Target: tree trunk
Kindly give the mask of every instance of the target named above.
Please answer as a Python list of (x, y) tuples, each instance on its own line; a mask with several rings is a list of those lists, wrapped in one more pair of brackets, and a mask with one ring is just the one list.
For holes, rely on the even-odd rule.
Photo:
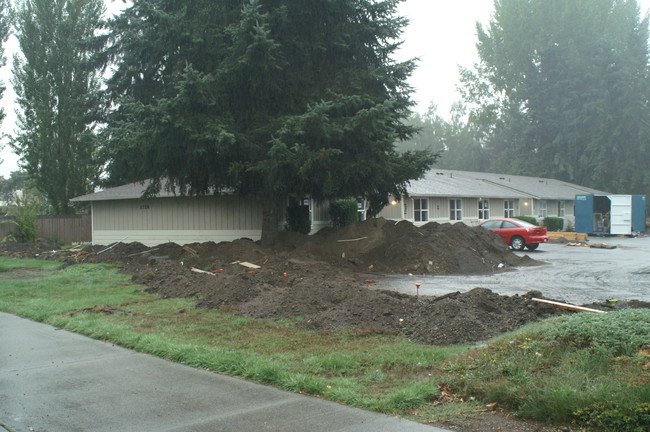
[(272, 246), (276, 241), (278, 237), (280, 220), (282, 213), (281, 205), (284, 200), (272, 195), (268, 195), (261, 198), (262, 206), (262, 226), (261, 245), (267, 247)]

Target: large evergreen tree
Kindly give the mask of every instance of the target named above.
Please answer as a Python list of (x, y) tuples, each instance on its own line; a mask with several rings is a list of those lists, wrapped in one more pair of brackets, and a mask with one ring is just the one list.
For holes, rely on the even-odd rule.
[(99, 118), (101, 70), (95, 62), (95, 54), (103, 49), (102, 38), (99, 34), (104, 9), (103, 0), (24, 0), (17, 5), (15, 28), (22, 53), (14, 58), (13, 82), (21, 112), (19, 118), (20, 131), (11, 144), (17, 154), (21, 156), (20, 165), (26, 171), (36, 187), (45, 194), (55, 213), (64, 214), (74, 210), (69, 203), (70, 198), (90, 192), (99, 175), (101, 166), (96, 159), (97, 140), (95, 130)]
[(409, 89), (405, 82), (414, 67), (413, 62), (396, 63), (392, 57), (405, 20), (394, 15), (399, 0), (312, 0), (308, 5), (302, 0), (226, 0), (220, 1), (138, 0), (113, 22), (111, 53), (119, 66), (108, 84), (114, 109), (105, 135), (111, 180), (115, 183), (153, 178), (151, 193), (164, 186), (189, 194), (231, 192), (259, 197), (264, 209), (263, 243), (273, 242), (278, 225), (279, 209), (289, 195), (309, 194), (317, 200), (361, 195), (370, 199), (375, 213), (386, 203), (389, 193), (402, 195), (409, 180), (420, 177), (436, 157), (428, 152), (397, 154), (393, 143), (408, 136), (413, 130), (402, 123), (410, 108)]
[(554, 177), (614, 192), (631, 193), (649, 193), (650, 177), (647, 168), (650, 158), (649, 119), (648, 18), (641, 19), (638, 4), (635, 0), (496, 0), (492, 20), (486, 28), (478, 26), (478, 49), (480, 60), (473, 71), (465, 71), (463, 77), (467, 101), (475, 105), (472, 122), (482, 127), (483, 144), (493, 159), (492, 169), (498, 171)]

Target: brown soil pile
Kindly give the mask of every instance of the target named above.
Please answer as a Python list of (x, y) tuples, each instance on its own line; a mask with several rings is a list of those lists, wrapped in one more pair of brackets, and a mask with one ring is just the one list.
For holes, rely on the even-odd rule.
[(213, 274), (195, 273), (179, 262), (168, 261), (142, 269), (132, 269), (134, 281), (148, 286), (149, 290), (167, 297), (198, 296), (197, 306), (213, 308), (260, 318), (276, 319), (302, 317), (300, 325), (308, 329), (337, 331), (348, 329), (370, 332), (402, 334), (421, 342), (435, 344), (453, 344), (483, 340), (561, 311), (532, 301), (526, 296), (501, 296), (489, 290), (478, 288), (466, 293), (454, 293), (439, 297), (417, 297), (375, 288), (375, 282), (371, 282), (360, 275), (331, 266), (323, 262), (289, 259), (275, 261), (270, 259), (261, 269), (251, 270), (238, 264), (224, 264)]
[(491, 273), (501, 266), (524, 265), (533, 261), (518, 257), (512, 253), (500, 237), (489, 231), (479, 227), (469, 227), (464, 224), (440, 224), (432, 222), (419, 228), (406, 221), (395, 222), (379, 218), (360, 223), (356, 223), (341, 229), (326, 228), (315, 235), (304, 239), (298, 238), (296, 242), (286, 241), (293, 256), (314, 256), (336, 265), (346, 266), (357, 271), (374, 271), (382, 273), (419, 274), (468, 274)]
[[(533, 260), (513, 254), (500, 237), (489, 231), (460, 224), (451, 225), (431, 223), (419, 228), (408, 222), (397, 223), (381, 219), (375, 219), (338, 229), (327, 229), (311, 237), (285, 232), (272, 250), (249, 240), (219, 243), (206, 242), (182, 246), (169, 243), (150, 248), (138, 243), (88, 247), (83, 250), (39, 252), (41, 258), (64, 259), (68, 262), (116, 262), (139, 283), (145, 284), (149, 291), (168, 297), (198, 297), (197, 307), (221, 308), (228, 312), (269, 319), (300, 318), (300, 325), (309, 329), (336, 331), (350, 329), (357, 331), (401, 334), (421, 342), (435, 344), (454, 344), (483, 340), (515, 328), (523, 324), (562, 312), (558, 309), (531, 301), (528, 296), (503, 296), (478, 288), (466, 293), (454, 293), (439, 297), (416, 297), (381, 289), (381, 273), (446, 274), (473, 274), (507, 270), (510, 266), (536, 264)], [(260, 268), (244, 267), (241, 262), (254, 264)], [(18, 253), (5, 249), (9, 255)]]

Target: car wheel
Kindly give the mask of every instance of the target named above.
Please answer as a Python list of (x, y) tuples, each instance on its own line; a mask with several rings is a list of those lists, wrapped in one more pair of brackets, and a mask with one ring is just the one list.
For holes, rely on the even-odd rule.
[(518, 250), (519, 251), (523, 250), (526, 245), (524, 239), (520, 236), (513, 236), (510, 241), (510, 245), (514, 250)]
[(534, 243), (530, 244), (526, 244), (526, 248), (531, 251), (532, 251), (538, 248), (539, 244), (540, 243)]

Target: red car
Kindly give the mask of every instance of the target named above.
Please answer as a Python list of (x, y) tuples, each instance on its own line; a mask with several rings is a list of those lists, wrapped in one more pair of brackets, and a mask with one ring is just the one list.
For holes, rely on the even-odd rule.
[(480, 224), (481, 227), (488, 229), (500, 235), (505, 241), (509, 245), (515, 250), (523, 250), (525, 247), (531, 251), (537, 249), (540, 243), (547, 243), (549, 240), (546, 227), (542, 227), (534, 225), (528, 222), (513, 218), (497, 218), (487, 220)]

